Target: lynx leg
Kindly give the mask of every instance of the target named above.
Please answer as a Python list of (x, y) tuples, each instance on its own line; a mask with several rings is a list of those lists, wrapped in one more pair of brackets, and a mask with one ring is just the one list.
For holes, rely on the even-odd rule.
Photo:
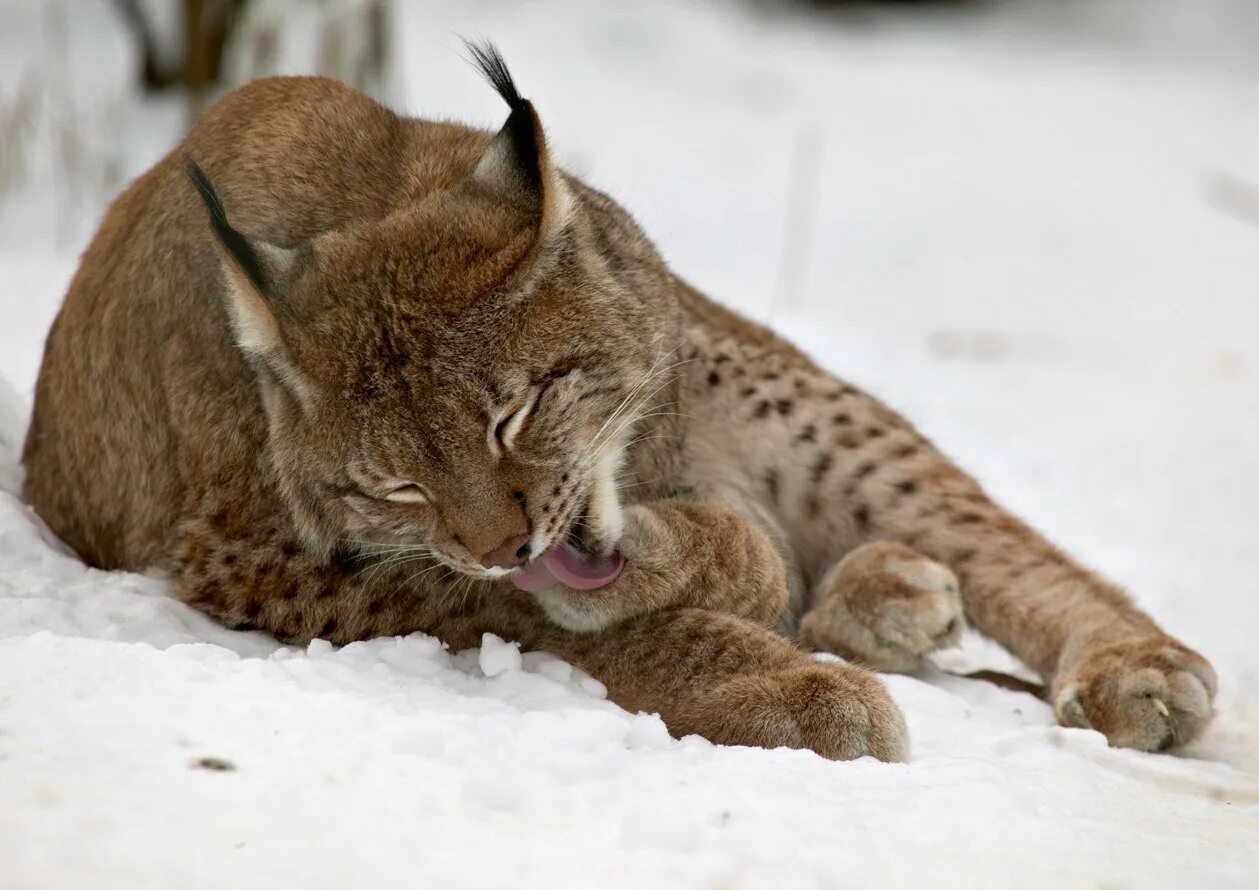
[(908, 752), (907, 731), (900, 711), (876, 676), (847, 664), (816, 661), (769, 630), (733, 616), (697, 609), (668, 609), (629, 620), (594, 634), (555, 631), (544, 638), (541, 645), (578, 665), (607, 685), (609, 697), (626, 709), (660, 713), (673, 736), (698, 734), (718, 744), (809, 749), (828, 759), (845, 760), (870, 755), (885, 761), (904, 761)]
[(836, 462), (831, 469), (867, 535), (893, 537), (951, 568), (960, 580), (967, 622), (1004, 645), (1045, 678), (1060, 723), (1102, 731), (1112, 745), (1154, 751), (1185, 743), (1199, 735), (1210, 719), (1216, 686), (1215, 674), (1207, 660), (1166, 633), (1134, 605), (1125, 592), (1087, 570), (988, 498), (979, 486), (908, 429), (888, 425), (866, 450), (870, 457), (853, 465)]
[(881, 671), (911, 672), (920, 666), (926, 653), (958, 643), (965, 625), (959, 586), (952, 570), (897, 542), (881, 541), (859, 546), (827, 572), (815, 589), (812, 609), (801, 620), (799, 638), (804, 647), (832, 652)]

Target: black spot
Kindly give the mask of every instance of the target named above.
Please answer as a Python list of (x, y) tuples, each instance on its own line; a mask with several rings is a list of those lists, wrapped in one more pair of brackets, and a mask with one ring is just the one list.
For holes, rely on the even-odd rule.
[(754, 417), (759, 419), (765, 417), (769, 414), (771, 407), (770, 401), (763, 399), (757, 403), (754, 413)]
[(299, 547), (295, 542), (287, 541), (281, 547), (281, 555), (286, 559), (292, 559), (296, 557), (300, 551)]
[(841, 412), (833, 416), (832, 420), (835, 425), (843, 426), (850, 425), (852, 421), (851, 417), (849, 414)]
[(757, 390), (754, 386), (745, 386), (740, 391), (740, 396), (746, 398), (750, 397), (756, 394)]
[(765, 474), (765, 482), (770, 496), (774, 503), (778, 502), (780, 484), (778, 471), (774, 469), (768, 469)]
[(229, 552), (227, 552), (221, 555), (221, 561), (222, 565), (230, 567), (236, 564), (237, 560), (236, 554)]
[(235, 764), (224, 758), (209, 756), (197, 758), (190, 762), (189, 768), (194, 769), (200, 769), (215, 772), (231, 772), (236, 770)]
[(816, 442), (816, 428), (812, 423), (804, 427), (798, 434), (796, 438), (798, 442)]
[(715, 387), (721, 383), (721, 375), (715, 371), (711, 371), (707, 377), (708, 384)]
[(731, 360), (728, 354), (722, 353), (717, 353), (713, 359), (714, 363), (719, 364), (725, 363)]
[(567, 483), (569, 479), (569, 473), (565, 472), (560, 476), (561, 483)]
[(893, 486), (902, 494), (907, 495), (911, 495), (917, 492), (918, 487), (916, 482), (912, 480), (905, 480), (897, 483)]
[(300, 593), (300, 585), (296, 582), (290, 582), (284, 589), (281, 594), (283, 599), (289, 600), (297, 598)]
[(762, 375), (762, 379), (768, 381), (776, 381), (780, 378), (780, 374), (776, 372), (768, 372)]
[(852, 475), (857, 479), (862, 479), (867, 477), (877, 470), (877, 464), (872, 461), (865, 461), (856, 468)]
[(886, 433), (885, 429), (878, 427), (872, 426), (867, 428), (866, 433), (869, 438), (874, 439), (883, 437)]
[(794, 404), (791, 400), (785, 399), (780, 399), (775, 402), (775, 407), (778, 413), (782, 416), (787, 416), (794, 410)]
[(246, 617), (251, 619), (255, 618), (260, 614), (261, 608), (261, 603), (257, 600), (250, 599), (246, 603), (243, 611)]
[(957, 524), (975, 524), (983, 522), (984, 518), (981, 514), (974, 512), (966, 512), (959, 515), (954, 521)]
[(332, 549), (329, 555), (329, 561), (331, 565), (344, 571), (348, 571), (352, 570), (355, 559), (358, 554), (347, 545), (337, 544)]
[(801, 378), (795, 379), (793, 384), (795, 389), (799, 392), (803, 392), (806, 388), (807, 384), (805, 380)]
[(893, 451), (891, 455), (894, 459), (903, 460), (913, 456), (918, 452), (918, 446), (913, 444), (907, 444), (899, 447)]
[(337, 631), (338, 623), (335, 618), (329, 618), (325, 623), (317, 635), (317, 637), (327, 640)]
[(367, 607), (367, 612), (371, 615), (377, 615), (383, 610), (386, 604), (386, 600), (383, 598), (377, 598), (370, 601)]
[(822, 454), (817, 459), (812, 466), (810, 470), (811, 481), (815, 484), (819, 483), (833, 466), (833, 457), (829, 454)]
[(221, 597), (221, 587), (218, 582), (211, 580), (205, 580), (199, 587), (194, 601), (203, 602), (215, 602)]
[(856, 508), (852, 514), (859, 530), (864, 530), (868, 529), (870, 524), (869, 517), (869, 511), (867, 507), (863, 505)]
[(964, 564), (970, 562), (976, 555), (977, 551), (973, 548), (965, 548), (954, 553), (952, 560), (955, 564)]

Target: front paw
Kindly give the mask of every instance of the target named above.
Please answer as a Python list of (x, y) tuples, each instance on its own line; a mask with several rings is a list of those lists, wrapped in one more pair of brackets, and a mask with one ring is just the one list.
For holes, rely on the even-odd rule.
[(534, 592), (533, 596), (551, 622), (564, 629), (578, 633), (595, 633), (631, 616), (632, 612), (626, 608), (630, 602), (615, 595), (619, 584), (615, 583), (608, 588), (609, 592), (576, 590), (560, 585), (547, 590)]
[(886, 762), (903, 762), (909, 757), (908, 733), (902, 712), (892, 699), (883, 683), (874, 675), (841, 663), (826, 663), (803, 659), (797, 665), (769, 674), (738, 677), (721, 686), (705, 704), (705, 735), (714, 742), (771, 748), (784, 747), (808, 749), (830, 760), (850, 760), (869, 755)]
[(624, 620), (670, 607), (684, 606), (731, 614), (764, 626), (774, 626), (787, 604), (786, 570), (771, 541), (734, 511), (715, 503), (661, 501), (625, 508), (624, 533), (616, 547), (625, 559), (623, 571), (607, 585), (581, 590), (560, 584), (533, 593), (549, 620), (569, 631), (587, 633), (598, 631)]
[(1212, 716), (1212, 700), (1217, 688), (1216, 674), (1206, 659), (1169, 637), (1153, 636), (1089, 648), (1054, 681), (1052, 697), (1057, 716), (1062, 725), (1095, 729), (1103, 733), (1112, 746), (1159, 752), (1188, 742), (1200, 734)]

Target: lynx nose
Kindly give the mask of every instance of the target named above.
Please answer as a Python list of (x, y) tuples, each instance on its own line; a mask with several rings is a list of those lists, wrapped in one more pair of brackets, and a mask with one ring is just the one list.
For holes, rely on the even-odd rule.
[(497, 547), (481, 557), (481, 564), (487, 568), (513, 568), (524, 564), (530, 556), (529, 538), (525, 535), (515, 535), (506, 539)]

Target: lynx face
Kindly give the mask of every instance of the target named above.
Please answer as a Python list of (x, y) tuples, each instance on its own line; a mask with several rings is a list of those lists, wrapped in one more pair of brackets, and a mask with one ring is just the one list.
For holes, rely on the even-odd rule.
[[(621, 533), (616, 475), (636, 417), (654, 406), (650, 385), (633, 389), (648, 377), (665, 339), (659, 323), (576, 249), (544, 278), (522, 289), (495, 283), (478, 294), (447, 275), (444, 293), (421, 286), (391, 287), (385, 276), (370, 274), (390, 266), (377, 246), (369, 246), (362, 259), (337, 266), (339, 304), (305, 330), (294, 360), (307, 383), (309, 410), (296, 398), (284, 417), (290, 434), (274, 436), (290, 443), (292, 464), (319, 469), (317, 480), (349, 543), (424, 545), (444, 564), (469, 574), (496, 576), (574, 534), (593, 552), (610, 551)], [(417, 245), (407, 256), (434, 256)]]
[(622, 532), (616, 477), (637, 419), (662, 404), (659, 371), (670, 363), (673, 306), (659, 306), (661, 288), (635, 289), (633, 264), (601, 255), (589, 210), (550, 162), (533, 107), (506, 81), (498, 85), (513, 114), (466, 179), (374, 224), (325, 235), (288, 250), (251, 241), (231, 227), (210, 182), (194, 163), (190, 170), (218, 234), (234, 337), (256, 372), (269, 422), (269, 455), (278, 484), (311, 550), (422, 551), (450, 568), (477, 577), (498, 577), (567, 541), (593, 556), (610, 554)]

